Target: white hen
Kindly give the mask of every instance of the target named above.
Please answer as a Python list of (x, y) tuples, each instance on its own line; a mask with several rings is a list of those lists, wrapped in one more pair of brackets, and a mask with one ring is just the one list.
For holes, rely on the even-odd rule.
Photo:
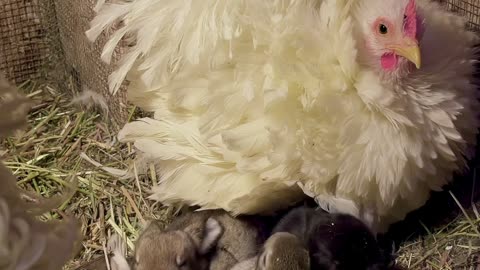
[(137, 0), (130, 2), (103, 5), (86, 35), (92, 40), (119, 18), (124, 22), (105, 46), (103, 59), (108, 62), (117, 43), (127, 34), (132, 34), (136, 40), (110, 79), (111, 90), (115, 92), (128, 74), (130, 101), (146, 110), (155, 112), (154, 119), (146, 118), (127, 124), (118, 136), (122, 141), (135, 143), (140, 158), (153, 159), (161, 178), (151, 197), (164, 203), (199, 205), (203, 209), (222, 208), (236, 214), (267, 213), (287, 206), (301, 199), (304, 193), (315, 198), (326, 210), (352, 213), (379, 231), (384, 231), (391, 224), (425, 203), (431, 190), (438, 190), (451, 180), (453, 171), (464, 169), (466, 159), (472, 155), (478, 127), (478, 101), (474, 83), (475, 35), (464, 30), (464, 20), (447, 12), (435, 3), (425, 0), (303, 0), (236, 0)]

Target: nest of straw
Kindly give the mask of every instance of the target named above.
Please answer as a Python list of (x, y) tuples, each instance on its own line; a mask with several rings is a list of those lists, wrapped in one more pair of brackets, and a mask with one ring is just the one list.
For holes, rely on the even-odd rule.
[[(106, 167), (117, 168), (126, 168), (132, 155), (131, 146), (117, 143), (113, 128), (109, 126), (99, 110), (87, 110), (71, 105), (72, 98), (65, 94), (69, 91), (60, 91), (47, 84), (40, 85), (30, 82), (22, 85), (21, 89), (35, 104), (29, 115), (28, 128), (0, 142), (0, 157), (6, 166), (11, 169), (18, 179), (17, 184), (23, 189), (34, 192), (48, 198), (60, 193), (68, 184), (72, 177), (78, 179), (78, 189), (75, 195), (62, 203), (58, 210), (62, 212), (72, 213), (82, 222), (83, 247), (78, 256), (65, 268), (73, 269), (97, 257), (103, 257), (108, 237), (114, 232), (121, 234), (127, 241), (129, 248), (131, 248), (143, 221), (153, 218), (167, 221), (171, 211), (146, 199), (148, 188), (152, 184), (151, 180), (139, 177), (134, 181), (127, 181), (113, 175)], [(42, 218), (48, 220), (61, 218), (57, 211), (45, 214)]]

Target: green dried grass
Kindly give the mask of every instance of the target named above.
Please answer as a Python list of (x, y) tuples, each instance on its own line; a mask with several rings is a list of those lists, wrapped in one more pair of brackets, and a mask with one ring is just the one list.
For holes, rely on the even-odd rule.
[[(127, 242), (131, 248), (143, 221), (152, 218), (168, 220), (170, 211), (145, 199), (151, 182), (147, 179), (140, 178), (136, 181), (121, 180), (86, 161), (81, 155), (85, 153), (88, 157), (105, 166), (120, 169), (127, 168), (132, 152), (130, 146), (116, 142), (116, 135), (106, 123), (100, 113), (93, 110), (85, 111), (70, 104), (71, 97), (47, 84), (40, 85), (30, 82), (20, 88), (33, 100), (35, 104), (29, 115), (28, 128), (5, 140), (0, 143), (0, 157), (18, 178), (18, 185), (27, 190), (34, 191), (47, 198), (62, 191), (74, 175), (78, 181), (78, 190), (74, 196), (63, 203), (59, 210), (76, 215), (82, 221), (83, 247), (81, 253), (65, 268), (72, 269), (98, 256), (103, 256), (106, 238), (115, 231), (126, 236)], [(58, 211), (44, 215), (45, 219), (58, 218)]]
[(451, 198), (456, 204), (459, 209), (457, 217), (445, 224), (440, 224), (432, 228), (428, 228), (419, 221), (419, 226), (423, 227), (425, 234), (409, 240), (404, 241), (398, 252), (398, 256), (397, 263), (406, 269), (431, 270), (445, 269), (466, 270), (476, 270), (480, 269), (480, 232), (479, 234), (480, 218), (476, 204), (472, 202), (470, 209), (465, 209), (454, 194), (453, 192), (449, 191)]
[[(165, 209), (145, 198), (152, 183), (156, 177), (153, 172), (149, 179), (139, 178), (134, 181), (121, 180), (86, 161), (81, 157), (83, 153), (104, 166), (120, 169), (127, 167), (133, 155), (131, 146), (115, 142), (116, 134), (106, 123), (100, 112), (92, 111), (84, 111), (71, 105), (69, 96), (47, 84), (38, 85), (30, 82), (22, 86), (22, 90), (36, 103), (29, 116), (29, 127), (15, 136), (4, 140), (0, 145), (0, 156), (18, 178), (18, 183), (22, 188), (33, 191), (48, 197), (58, 193), (73, 176), (77, 177), (79, 185), (76, 194), (62, 205), (59, 210), (74, 214), (82, 221), (83, 249), (73, 261), (67, 265), (65, 269), (74, 269), (96, 258), (103, 258), (107, 237), (114, 232), (126, 236), (128, 245), (131, 249), (144, 220), (153, 218), (163, 220), (167, 223), (172, 216), (171, 209)], [(404, 241), (398, 253), (398, 263), (408, 269), (459, 269), (476, 270), (477, 258), (480, 253), (480, 235), (478, 231), (480, 219), (476, 208), (465, 209), (459, 204), (461, 211), (457, 218), (445, 225), (429, 228), (419, 222), (418, 227), (425, 231), (425, 235)], [(44, 215), (46, 219), (58, 218), (58, 211)]]

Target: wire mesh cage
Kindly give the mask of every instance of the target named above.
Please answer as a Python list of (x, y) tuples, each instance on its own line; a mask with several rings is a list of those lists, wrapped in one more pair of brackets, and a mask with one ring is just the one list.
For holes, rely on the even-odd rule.
[(469, 21), (468, 24), (468, 28), (476, 31), (480, 31), (480, 0), (447, 0), (447, 8), (462, 15), (467, 17)]
[[(126, 46), (122, 41), (114, 53), (112, 65), (108, 65), (101, 60), (101, 53), (108, 36), (108, 32), (103, 34), (93, 45), (87, 38), (85, 32), (90, 28), (90, 22), (95, 15), (95, 8), (97, 0), (82, 0), (81, 3), (77, 0), (53, 0), (55, 3), (59, 43), (61, 44), (67, 76), (74, 85), (69, 86), (76, 91), (91, 90), (99, 93), (103, 95), (109, 105), (109, 110), (112, 114), (114, 122), (119, 125), (125, 122), (128, 116), (127, 107), (126, 95), (125, 91), (120, 91), (117, 95), (113, 96), (110, 94), (108, 86), (108, 76), (112, 72), (116, 62), (122, 54)], [(112, 32), (115, 28), (110, 29)]]
[(0, 7), (0, 50), (1, 54), (0, 61), (0, 69), (5, 72), (7, 77), (17, 83), (23, 82), (28, 79), (36, 79), (41, 75), (37, 72), (42, 66), (49, 54), (49, 47), (46, 41), (48, 30), (44, 27), (48, 24), (42, 15), (47, 15), (38, 0), (29, 1), (19, 0), (5, 0), (4, 4)]
[[(85, 32), (89, 27), (89, 23), (95, 14), (94, 8), (97, 0), (2, 0), (0, 7), (0, 71), (4, 73), (8, 79), (18, 85), (29, 80), (38, 81), (46, 81), (55, 85), (60, 89), (74, 93), (80, 92), (86, 89), (101, 93), (108, 103), (113, 123), (119, 125), (125, 122), (128, 116), (125, 91), (120, 91), (119, 95), (113, 97), (108, 90), (108, 76), (113, 68), (104, 63), (100, 58), (102, 48), (107, 36), (92, 44), (86, 39)], [(113, 66), (120, 55), (122, 50), (120, 45), (114, 56)]]
[[(92, 45), (86, 38), (85, 31), (89, 28), (89, 23), (95, 14), (95, 8), (97, 0), (2, 0), (0, 7), (0, 71), (3, 71), (10, 80), (18, 84), (22, 83), (28, 80), (48, 80), (54, 83), (61, 85), (61, 89), (68, 89), (74, 92), (78, 92), (86, 88), (102, 94), (108, 103), (115, 123), (119, 125), (125, 122), (128, 116), (125, 91), (120, 91), (118, 96), (111, 96), (108, 90), (108, 76), (122, 52), (122, 46), (115, 52), (112, 66), (106, 65), (100, 58), (102, 47), (108, 35), (105, 35)], [(480, 31), (480, 0), (436, 0), (444, 3), (446, 7), (468, 18), (470, 30)]]

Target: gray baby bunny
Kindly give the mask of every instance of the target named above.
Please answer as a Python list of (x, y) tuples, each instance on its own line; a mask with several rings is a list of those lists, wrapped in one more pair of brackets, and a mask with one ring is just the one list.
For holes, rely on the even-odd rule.
[(238, 262), (254, 256), (258, 251), (262, 239), (255, 225), (243, 218), (234, 218), (224, 211), (216, 210), (188, 213), (178, 218), (164, 230), (155, 222), (151, 222), (140, 236), (136, 244), (134, 270), (141, 270), (159, 269), (160, 265), (162, 270), (222, 270), (229, 269)]
[(208, 218), (205, 222), (193, 222), (189, 225), (184, 227), (176, 224), (164, 231), (156, 221), (152, 222), (148, 225), (139, 238), (136, 244), (135, 255), (135, 270), (151, 270), (155, 269), (176, 270), (205, 270), (209, 268), (209, 259), (208, 255), (215, 247), (223, 232), (223, 230), (218, 221), (212, 218)]
[(309, 252), (295, 235), (285, 232), (278, 232), (269, 237), (265, 243), (261, 252), (259, 255), (239, 263), (233, 268), (231, 270), (310, 270), (310, 261)]

